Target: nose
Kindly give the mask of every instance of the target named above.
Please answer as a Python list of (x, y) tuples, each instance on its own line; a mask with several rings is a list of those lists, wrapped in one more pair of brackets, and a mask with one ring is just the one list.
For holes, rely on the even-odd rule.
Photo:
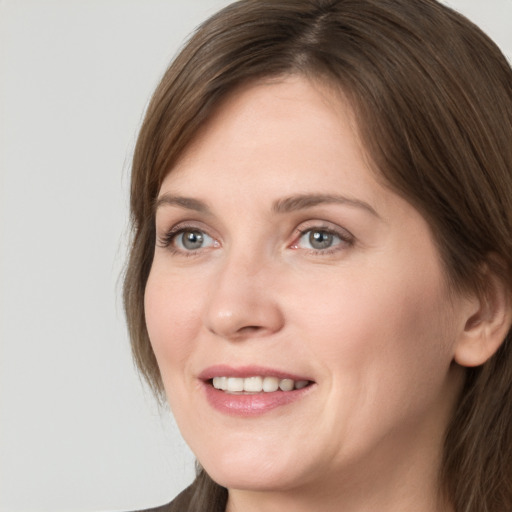
[(212, 333), (219, 337), (233, 341), (247, 338), (269, 336), (281, 330), (284, 324), (284, 318), (275, 284), (275, 272), (270, 264), (265, 264), (243, 257), (236, 260), (232, 259), (223, 263), (222, 267), (217, 270), (215, 277), (211, 280), (208, 297), (204, 314), (204, 326)]

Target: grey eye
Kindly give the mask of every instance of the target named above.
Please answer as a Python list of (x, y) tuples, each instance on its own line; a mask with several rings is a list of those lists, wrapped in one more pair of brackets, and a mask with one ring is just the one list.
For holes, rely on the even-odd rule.
[(315, 231), (311, 230), (308, 235), (308, 241), (311, 248), (318, 250), (324, 249), (328, 248), (332, 246), (335, 240), (335, 235), (325, 231)]
[(348, 241), (340, 235), (327, 229), (316, 228), (303, 231), (295, 247), (296, 248), (307, 249), (317, 251), (324, 251), (328, 249), (334, 248), (343, 244), (348, 244)]
[(184, 231), (177, 236), (175, 242), (177, 246), (181, 249), (188, 251), (196, 250), (201, 248), (205, 245), (212, 245), (213, 239), (204, 233), (200, 231), (196, 230), (190, 231)]

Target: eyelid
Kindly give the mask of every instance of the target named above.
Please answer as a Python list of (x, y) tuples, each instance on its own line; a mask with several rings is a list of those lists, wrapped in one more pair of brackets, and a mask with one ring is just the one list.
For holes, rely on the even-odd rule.
[[(352, 233), (345, 228), (338, 226), (327, 221), (317, 221), (313, 220), (302, 224), (295, 228), (293, 241), (289, 247), (296, 250), (302, 249), (317, 254), (326, 254), (341, 250), (340, 246), (345, 247), (355, 244), (356, 239)], [(341, 243), (325, 249), (303, 249), (298, 246), (301, 238), (306, 234), (313, 231), (324, 232), (335, 236), (340, 239)]]
[(355, 239), (355, 236), (346, 228), (332, 222), (320, 219), (313, 219), (300, 223), (295, 229), (295, 235), (299, 235), (312, 230), (316, 230), (330, 232), (339, 236), (343, 239)]
[(156, 242), (159, 247), (171, 249), (178, 253), (188, 254), (190, 255), (205, 249), (209, 249), (209, 247), (200, 248), (196, 250), (185, 251), (173, 246), (174, 239), (181, 233), (187, 231), (198, 231), (206, 235), (213, 240), (216, 245), (220, 246), (218, 239), (218, 237), (211, 233), (211, 230), (204, 226), (202, 222), (196, 221), (182, 221), (175, 224), (169, 229), (163, 230), (163, 233), (159, 234), (157, 229), (157, 238)]

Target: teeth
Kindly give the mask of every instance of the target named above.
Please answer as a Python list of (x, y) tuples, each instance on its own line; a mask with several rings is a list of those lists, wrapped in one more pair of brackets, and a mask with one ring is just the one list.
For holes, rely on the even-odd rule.
[(295, 381), (291, 379), (279, 379), (276, 377), (268, 377), (255, 376), (246, 378), (230, 377), (213, 377), (212, 382), (214, 388), (232, 393), (248, 392), (249, 393), (270, 392), (274, 392), (279, 390), (284, 391), (291, 391), (295, 389), (302, 389), (308, 385), (309, 381), (305, 380)]
[(263, 387), (263, 381), (262, 377), (251, 377), (243, 379), (244, 383), (243, 387), (244, 391), (249, 392), (261, 392), (261, 391)]
[(293, 390), (294, 386), (294, 381), (290, 379), (284, 379), (279, 382), (279, 388), (283, 391), (289, 391)]
[(242, 378), (231, 377), (227, 378), (227, 391), (236, 392), (240, 392), (244, 390), (244, 380), (246, 380)]
[(275, 377), (266, 377), (263, 379), (263, 383), (262, 390), (265, 392), (274, 392), (278, 390), (279, 386), (279, 379)]
[(303, 381), (299, 381), (295, 382), (295, 389), (301, 389), (307, 386), (309, 382), (306, 380), (301, 380)]
[(227, 390), (227, 377), (216, 377), (212, 380), (214, 381), (214, 386), (218, 389), (223, 390)]

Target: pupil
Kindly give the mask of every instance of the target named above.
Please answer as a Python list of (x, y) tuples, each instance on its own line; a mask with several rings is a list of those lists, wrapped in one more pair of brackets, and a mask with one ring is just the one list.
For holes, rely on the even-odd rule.
[(333, 235), (325, 232), (318, 231), (316, 232), (311, 232), (309, 238), (310, 243), (313, 248), (318, 249), (324, 249), (330, 247), (332, 244), (333, 239)]
[(183, 244), (185, 248), (191, 250), (195, 249), (200, 248), (203, 242), (203, 236), (200, 232), (196, 231), (184, 233), (183, 240)]

